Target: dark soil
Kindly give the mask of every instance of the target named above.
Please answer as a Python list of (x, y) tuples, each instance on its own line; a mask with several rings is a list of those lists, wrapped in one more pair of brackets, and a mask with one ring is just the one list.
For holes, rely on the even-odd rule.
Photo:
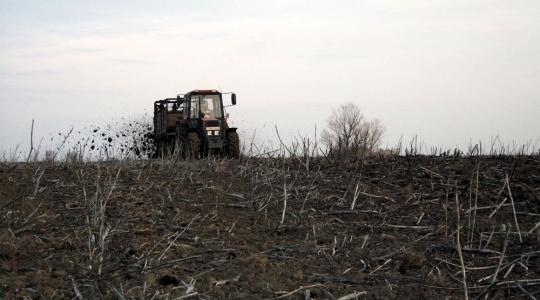
[(0, 164), (0, 298), (109, 299), (262, 299), (279, 297), (293, 299), (336, 299), (357, 293), (358, 299), (463, 299), (465, 295), (462, 268), (465, 272), (469, 299), (529, 299), (540, 296), (540, 163), (539, 157), (475, 157), (474, 158), (390, 157), (349, 162), (345, 160), (263, 159), (180, 161), (132, 161), (77, 164)]

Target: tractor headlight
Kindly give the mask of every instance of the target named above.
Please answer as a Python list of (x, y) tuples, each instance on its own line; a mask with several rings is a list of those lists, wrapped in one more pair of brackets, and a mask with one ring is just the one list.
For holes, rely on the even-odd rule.
[(219, 127), (207, 127), (206, 129), (208, 137), (209, 136), (218, 136), (220, 132)]

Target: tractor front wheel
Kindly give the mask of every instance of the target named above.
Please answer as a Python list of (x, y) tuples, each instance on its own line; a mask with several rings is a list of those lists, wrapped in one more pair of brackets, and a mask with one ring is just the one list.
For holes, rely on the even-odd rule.
[(239, 137), (237, 132), (228, 132), (227, 135), (228, 146), (227, 147), (227, 153), (229, 157), (234, 158), (239, 158), (240, 156), (240, 144)]
[(189, 150), (189, 154), (188, 156), (193, 159), (200, 159), (200, 140), (198, 134), (194, 132), (190, 132), (188, 135), (188, 139), (189, 145), (188, 144)]

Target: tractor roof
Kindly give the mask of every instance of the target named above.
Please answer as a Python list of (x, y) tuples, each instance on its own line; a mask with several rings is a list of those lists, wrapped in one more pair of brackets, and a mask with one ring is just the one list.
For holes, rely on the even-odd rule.
[(221, 93), (217, 90), (213, 89), (206, 89), (204, 90), (200, 89), (202, 90), (194, 90), (188, 93), (191, 94), (218, 94)]

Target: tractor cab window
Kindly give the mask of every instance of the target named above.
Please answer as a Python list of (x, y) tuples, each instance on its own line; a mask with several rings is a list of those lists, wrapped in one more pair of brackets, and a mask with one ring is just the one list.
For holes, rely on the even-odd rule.
[(222, 114), (219, 95), (192, 95), (191, 98), (191, 108), (190, 117), (193, 118), (216, 119), (222, 117)]
[(199, 118), (199, 111), (200, 113), (199, 106), (199, 101), (200, 96), (196, 95), (197, 96), (191, 96), (190, 116), (190, 118)]
[(177, 104), (175, 103), (167, 103), (167, 110), (170, 112), (179, 112), (179, 108)]

